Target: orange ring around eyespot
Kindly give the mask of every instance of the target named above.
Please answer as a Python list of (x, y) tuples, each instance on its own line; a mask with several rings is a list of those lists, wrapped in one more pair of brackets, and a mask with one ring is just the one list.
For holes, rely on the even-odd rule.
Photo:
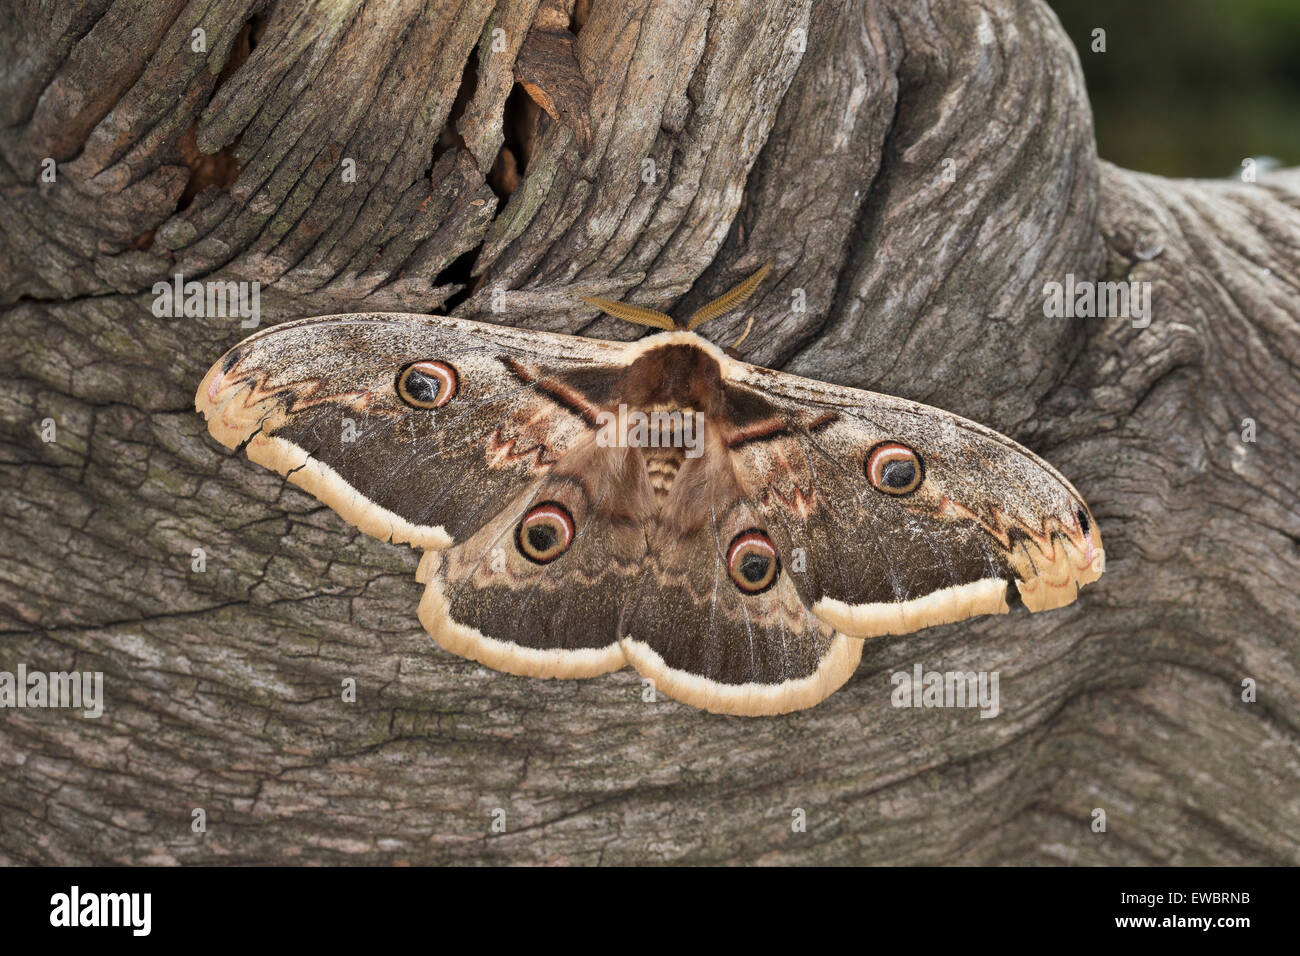
[[(520, 522), (516, 529), (516, 545), (521, 554), (530, 561), (539, 564), (546, 564), (561, 556), (571, 545), (575, 531), (574, 521), (568, 510), (557, 502), (547, 501), (539, 504), (531, 509)], [(544, 550), (534, 547), (527, 537), (527, 531), (544, 522), (548, 522), (553, 531), (559, 530), (554, 545)]]
[[(868, 452), (864, 467), (865, 474), (872, 486), (881, 492), (896, 496), (902, 496), (910, 494), (917, 490), (924, 479), (924, 466), (920, 456), (911, 448), (899, 442), (880, 442)], [(906, 462), (912, 464), (912, 479), (904, 485), (892, 485), (885, 482), (889, 465), (897, 462)]]
[[(746, 594), (759, 594), (769, 589), (775, 584), (780, 572), (780, 560), (773, 542), (761, 529), (751, 528), (738, 534), (732, 541), (728, 548), (726, 559), (728, 574), (739, 589)], [(752, 581), (740, 572), (745, 556), (752, 553), (758, 553), (768, 558), (769, 562), (766, 574), (757, 581)]]
[[(454, 397), (458, 389), (458, 375), (453, 366), (441, 360), (423, 360), (408, 364), (399, 371), (396, 381), (396, 390), (399, 398), (408, 405), (415, 408), (428, 409), (442, 407)], [(430, 380), (437, 387), (431, 398), (417, 392), (412, 386), (413, 376), (418, 376), (417, 381), (422, 382), (417, 391), (422, 392), (427, 390)]]

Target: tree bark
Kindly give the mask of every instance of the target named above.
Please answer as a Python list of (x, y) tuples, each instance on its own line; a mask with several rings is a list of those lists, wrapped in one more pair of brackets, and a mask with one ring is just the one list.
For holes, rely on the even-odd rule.
[[(1300, 643), (1300, 295), (1300, 171), (1262, 175), (1257, 183), (1164, 180), (1100, 162), (1077, 54), (1043, 2), (732, 0), (404, 0), (319, 4), (304, 0), (107, 0), (51, 5), (9, 0), (0, 52), (0, 388), (4, 514), (0, 558), (0, 670), (102, 670), (107, 702), (99, 720), (55, 709), (0, 711), (0, 861), (11, 863), (636, 863), (1300, 863)], [(776, 265), (751, 308), (750, 361), (929, 402), (1000, 429), (1058, 465), (1089, 501), (1106, 539), (1109, 571), (1070, 608), (1030, 617), (1023, 611), (869, 642), (856, 677), (817, 708), (772, 720), (712, 716), (668, 700), (646, 702), (632, 670), (578, 683), (510, 677), (440, 651), (417, 625), (416, 553), (364, 537), (310, 497), (210, 440), (191, 400), (206, 367), (248, 332), (235, 317), (154, 318), (152, 284), (173, 277), (261, 282), (261, 325), (313, 314), (373, 310), (435, 312), (611, 338), (636, 334), (575, 301), (591, 293), (686, 313), (770, 259)], [(891, 707), (891, 673), (924, 668), (999, 672), (1002, 713)], [(1043, 285), (1066, 278), (1151, 282), (1153, 320), (1044, 317)], [(709, 333), (730, 342), (744, 323), (739, 315)]]

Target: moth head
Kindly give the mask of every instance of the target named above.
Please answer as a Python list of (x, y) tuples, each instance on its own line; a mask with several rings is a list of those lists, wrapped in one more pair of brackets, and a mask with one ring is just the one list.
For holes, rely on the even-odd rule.
[[(583, 297), (583, 301), (595, 306), (610, 315), (633, 323), (666, 331), (680, 330), (693, 331), (702, 324), (725, 314), (738, 307), (752, 295), (770, 270), (771, 263), (766, 263), (755, 273), (731, 289), (698, 309), (683, 321), (676, 320), (666, 313), (644, 307), (597, 297)], [(752, 317), (743, 334), (728, 349), (735, 350), (748, 334), (752, 321)]]

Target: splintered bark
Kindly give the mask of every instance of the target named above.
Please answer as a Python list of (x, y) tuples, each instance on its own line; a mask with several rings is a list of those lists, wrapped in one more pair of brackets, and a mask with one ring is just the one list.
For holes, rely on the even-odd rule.
[[(15, 863), (466, 862), (1299, 863), (1300, 603), (1300, 172), (1273, 173), (1254, 183), (1173, 181), (1117, 169), (1098, 159), (1078, 57), (1053, 14), (1036, 0), (852, 0), (518, 0), (11, 2), (0, 44), (0, 396), (4, 471), (0, 559), (0, 670), (103, 671), (103, 717), (52, 709), (0, 710), (0, 861)], [(618, 339), (639, 333), (578, 300), (588, 294), (686, 314), (770, 260), (775, 266), (748, 309), (708, 329), (724, 344), (757, 319), (741, 350), (753, 362), (933, 403), (1006, 432), (1056, 464), (1086, 496), (1105, 535), (1109, 571), (1066, 610), (977, 620), (869, 642), (857, 676), (817, 708), (776, 719), (721, 718), (643, 694), (633, 670), (575, 683), (509, 677), (439, 651), (416, 623), (415, 552), (364, 537), (296, 488), (211, 441), (191, 399), (207, 366), (247, 333), (237, 317), (155, 318), (153, 283), (183, 278), (260, 283), (261, 327), (304, 315), (367, 310), (433, 312)], [(892, 707), (892, 673), (924, 669), (998, 672), (1001, 713)], [(1046, 318), (1043, 285), (1067, 280), (1151, 283), (1153, 318)]]

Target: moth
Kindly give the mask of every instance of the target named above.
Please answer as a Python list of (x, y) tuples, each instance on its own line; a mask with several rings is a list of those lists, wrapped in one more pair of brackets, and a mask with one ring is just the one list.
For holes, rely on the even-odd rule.
[(499, 670), (542, 678), (588, 678), (630, 665), (665, 695), (711, 712), (773, 715), (813, 706), (844, 685), (859, 663), (865, 639), (1008, 611), (1008, 584), (1029, 612), (1062, 607), (1105, 569), (1100, 532), (1083, 498), (1055, 468), (1002, 434), (930, 406), (758, 367), (701, 337), (694, 329), (740, 305), (762, 281), (766, 267), (683, 322), (648, 308), (588, 298), (607, 313), (657, 330), (630, 344), (518, 329), (447, 317), (377, 313), (331, 315), (271, 326), (240, 342), (212, 367), (197, 390), (196, 403), (215, 439), (304, 488), (366, 534), (423, 549), (416, 577), (424, 586), (418, 619), (442, 648)]

